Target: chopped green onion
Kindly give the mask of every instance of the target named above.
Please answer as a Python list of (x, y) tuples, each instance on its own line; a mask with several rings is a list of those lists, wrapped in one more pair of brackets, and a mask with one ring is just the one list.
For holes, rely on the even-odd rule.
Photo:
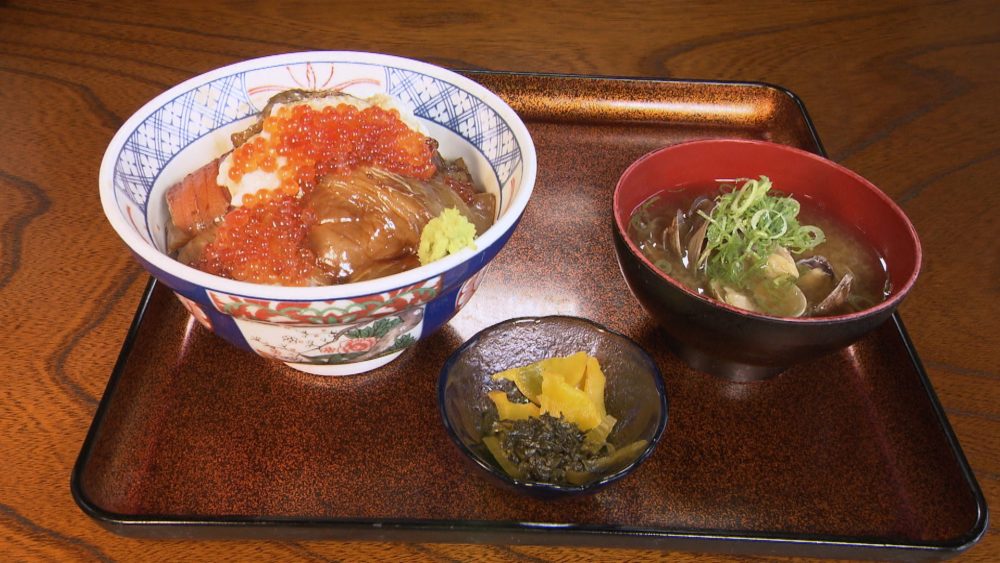
[(797, 254), (816, 247), (825, 240), (824, 233), (818, 227), (799, 224), (797, 217), (801, 207), (794, 198), (782, 195), (769, 195), (772, 184), (768, 177), (762, 176), (758, 179), (745, 179), (740, 187), (731, 186), (729, 191), (716, 198), (717, 203), (710, 215), (699, 210), (700, 215), (710, 222), (706, 235), (707, 244), (699, 261), (699, 267), (705, 266), (708, 277), (738, 287), (744, 286), (750, 274), (759, 270), (779, 245), (785, 247), (791, 252)]
[(653, 196), (645, 201), (633, 214), (630, 221), (631, 227), (635, 230), (643, 232), (647, 231), (649, 223), (654, 219), (649, 216), (649, 207), (655, 203), (659, 198), (659, 196)]

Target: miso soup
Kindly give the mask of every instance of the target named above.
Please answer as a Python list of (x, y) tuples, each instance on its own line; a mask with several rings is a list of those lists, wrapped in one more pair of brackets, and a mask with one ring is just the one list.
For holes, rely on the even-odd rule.
[(758, 179), (690, 185), (659, 192), (642, 203), (630, 217), (628, 236), (657, 268), (693, 291), (742, 309), (769, 315), (788, 317), (828, 316), (860, 311), (884, 301), (891, 291), (885, 261), (856, 228), (835, 220), (814, 201), (806, 197), (791, 197), (774, 188), (767, 177)]

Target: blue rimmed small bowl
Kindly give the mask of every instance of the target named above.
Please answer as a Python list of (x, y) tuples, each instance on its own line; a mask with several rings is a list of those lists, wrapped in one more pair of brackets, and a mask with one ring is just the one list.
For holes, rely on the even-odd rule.
[[(438, 383), (439, 408), (447, 433), (459, 449), (487, 479), (508, 489), (540, 498), (592, 493), (627, 476), (652, 454), (663, 434), (667, 424), (668, 400), (659, 368), (649, 355), (631, 339), (587, 319), (565, 316), (548, 316), (511, 319), (486, 328), (472, 337), (453, 353), (443, 366)], [(597, 479), (585, 485), (573, 486), (513, 479), (496, 462), (482, 442), (482, 437), (488, 432), (489, 410), (495, 408), (486, 394), (497, 387), (491, 378), (492, 374), (510, 368), (522, 366), (547, 358), (572, 354), (582, 350), (597, 358), (607, 379), (605, 397), (607, 412), (619, 419), (608, 439), (613, 446), (620, 447), (638, 440), (647, 440), (647, 445), (634, 459), (610, 468)]]

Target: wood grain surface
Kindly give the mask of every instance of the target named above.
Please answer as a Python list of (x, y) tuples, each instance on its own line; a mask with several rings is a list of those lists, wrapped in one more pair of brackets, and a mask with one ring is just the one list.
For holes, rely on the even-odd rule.
[[(330, 542), (133, 540), (108, 533), (78, 509), (69, 492), (69, 475), (148, 278), (105, 222), (97, 195), (97, 172), (105, 147), (116, 130), (135, 109), (170, 86), (209, 69), (255, 56), (314, 49), (377, 51), (411, 57), (454, 68), (771, 82), (792, 90), (804, 101), (830, 156), (873, 181), (898, 202), (913, 220), (925, 248), (924, 273), (900, 312), (990, 505), (1000, 500), (1000, 324), (996, 302), (1000, 295), (1000, 231), (993, 215), (1000, 206), (1000, 4), (992, 1), (926, 2), (440, 2), (387, 1), (378, 3), (229, 1), (212, 3), (177, 0), (152, 3), (0, 1), (0, 319), (4, 372), (0, 400), (0, 560), (383, 560), (416, 561), (737, 560), (709, 555), (552, 547)], [(992, 528), (980, 543), (959, 557), (964, 561), (1000, 561), (1000, 542)]]

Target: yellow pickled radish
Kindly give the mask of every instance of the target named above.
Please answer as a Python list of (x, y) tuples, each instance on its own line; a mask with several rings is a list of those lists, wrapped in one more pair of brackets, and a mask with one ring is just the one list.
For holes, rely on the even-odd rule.
[(511, 402), (506, 394), (502, 391), (492, 391), (487, 394), (497, 409), (500, 420), (525, 420), (532, 417), (536, 417), (540, 416), (540, 410), (537, 405), (530, 403), (519, 403)]
[(538, 362), (539, 367), (543, 373), (547, 372), (559, 374), (563, 377), (567, 384), (574, 387), (578, 387), (583, 379), (589, 356), (586, 352), (581, 351), (567, 356), (550, 358)]
[(546, 413), (574, 424), (584, 432), (594, 429), (606, 419), (607, 415), (604, 397), (606, 378), (597, 359), (582, 351), (565, 356), (545, 359), (525, 366), (508, 369), (492, 375), (492, 380), (508, 380), (514, 382), (519, 391), (532, 403), (526, 404), (511, 403), (503, 391), (495, 391), (488, 394), (496, 406), (501, 419), (521, 420)]
[(506, 370), (493, 375), (492, 378), (494, 381), (503, 379), (513, 381), (520, 392), (529, 400), (538, 405), (538, 396), (541, 392), (541, 380), (542, 374), (537, 362), (528, 366)]
[(542, 392), (539, 397), (541, 414), (547, 413), (556, 418), (562, 417), (566, 421), (574, 424), (581, 430), (585, 432), (599, 425), (602, 418), (593, 402), (584, 391), (567, 383), (565, 379), (559, 374), (551, 372), (544, 372), (542, 380)]
[(607, 414), (605, 404), (605, 394), (606, 378), (601, 369), (598, 361), (595, 357), (587, 356), (586, 366), (582, 389), (596, 406), (598, 413), (602, 419)]

